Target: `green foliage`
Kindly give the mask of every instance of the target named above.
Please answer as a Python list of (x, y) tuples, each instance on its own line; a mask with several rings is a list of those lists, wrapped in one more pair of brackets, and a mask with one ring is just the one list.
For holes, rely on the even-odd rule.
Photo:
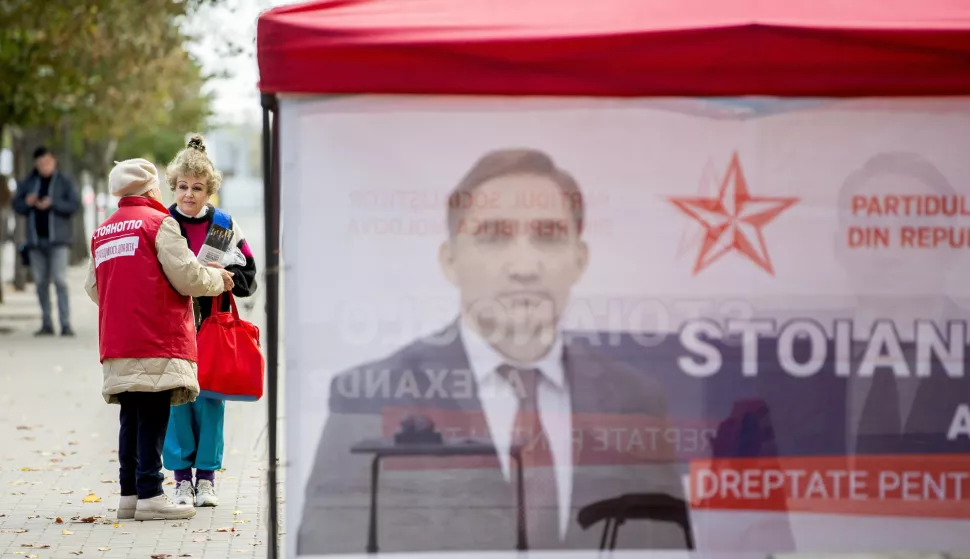
[(67, 121), (70, 132), (70, 148), (83, 167), (97, 174), (105, 173), (113, 157), (145, 156), (156, 161), (172, 155), (182, 146), (185, 131), (203, 129), (210, 114), (211, 99), (201, 92), (205, 81), (199, 66), (182, 47), (187, 39), (181, 30), (181, 22), (192, 10), (221, 0), (88, 0), (84, 2), (42, 2), (35, 0), (0, 0), (0, 127), (55, 127)]

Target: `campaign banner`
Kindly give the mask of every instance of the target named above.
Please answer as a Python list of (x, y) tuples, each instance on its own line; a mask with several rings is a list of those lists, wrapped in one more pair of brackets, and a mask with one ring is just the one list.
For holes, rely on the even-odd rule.
[(757, 552), (970, 548), (970, 497), (964, 457), (970, 456), (970, 383), (967, 366), (970, 252), (970, 156), (970, 99), (588, 99), (360, 96), (283, 99), (280, 112), (286, 340), (287, 548), (292, 557), (366, 552), (481, 552), (517, 549), (522, 535), (529, 550), (598, 550), (606, 514), (645, 514), (618, 529), (617, 548)]

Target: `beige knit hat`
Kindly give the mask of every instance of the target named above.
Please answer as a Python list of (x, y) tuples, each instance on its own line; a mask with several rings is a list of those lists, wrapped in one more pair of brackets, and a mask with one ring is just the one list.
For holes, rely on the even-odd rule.
[(144, 194), (158, 185), (158, 173), (154, 164), (141, 158), (118, 161), (109, 174), (108, 187), (112, 194), (119, 197)]

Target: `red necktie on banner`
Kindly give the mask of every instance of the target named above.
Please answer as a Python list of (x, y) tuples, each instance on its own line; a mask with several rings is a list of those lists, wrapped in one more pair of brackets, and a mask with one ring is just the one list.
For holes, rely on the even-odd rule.
[(504, 365), (497, 371), (514, 389), (518, 398), (518, 411), (513, 425), (512, 440), (522, 444), (521, 455), (523, 466), (528, 541), (530, 549), (558, 546), (558, 496), (554, 462), (547, 433), (542, 424), (538, 404), (538, 390), (543, 381), (542, 373), (537, 369), (521, 369)]

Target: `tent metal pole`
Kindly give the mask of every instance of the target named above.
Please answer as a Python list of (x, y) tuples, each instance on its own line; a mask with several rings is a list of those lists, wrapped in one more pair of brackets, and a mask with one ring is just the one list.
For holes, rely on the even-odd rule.
[[(279, 163), (279, 116), (276, 95), (263, 93), (261, 100), (263, 110), (262, 123), (262, 166), (264, 185), (265, 269), (266, 309), (266, 335), (265, 339), (267, 371), (268, 439), (268, 488), (269, 510), (267, 558), (274, 559), (279, 556), (279, 538), (278, 457), (278, 370), (279, 356), (278, 339), (279, 293), (280, 198)], [(274, 116), (271, 122), (270, 113)]]

